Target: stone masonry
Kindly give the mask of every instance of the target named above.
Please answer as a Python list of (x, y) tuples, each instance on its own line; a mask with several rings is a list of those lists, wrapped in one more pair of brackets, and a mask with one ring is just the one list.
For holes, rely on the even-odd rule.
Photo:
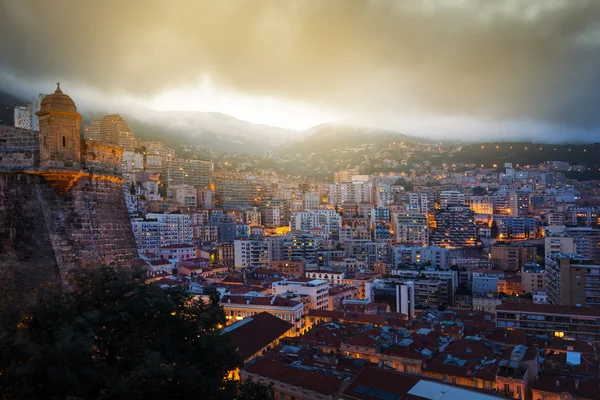
[[(58, 89), (55, 96), (41, 105), (47, 117), (41, 120), (40, 129), (50, 132), (42, 141), (38, 132), (4, 126), (0, 126), (0, 310), (5, 301), (19, 302), (31, 300), (36, 289), (45, 284), (60, 283), (71, 269), (95, 265), (120, 265), (128, 267), (137, 261), (137, 252), (121, 186), (123, 178), (120, 174), (121, 149), (104, 143), (79, 141), (79, 115), (72, 100)], [(44, 146), (44, 141), (50, 150), (44, 151), (45, 162), (40, 162), (40, 146)], [(52, 123), (60, 119), (60, 129), (53, 128)], [(76, 118), (76, 123), (69, 122), (69, 118)], [(71, 131), (63, 126), (72, 126)]]

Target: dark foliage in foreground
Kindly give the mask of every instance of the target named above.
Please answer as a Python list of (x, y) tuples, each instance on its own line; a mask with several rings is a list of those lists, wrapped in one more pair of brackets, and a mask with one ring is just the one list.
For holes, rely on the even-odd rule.
[(235, 348), (226, 335), (221, 335), (218, 328), (226, 320), (216, 297), (205, 304), (179, 289), (164, 290), (154, 285), (145, 285), (143, 272), (111, 268), (91, 268), (75, 272), (70, 277), (70, 290), (48, 289), (39, 293), (36, 304), (25, 313), (17, 326), (3, 332), (0, 338), (0, 399), (30, 399), (192, 399), (267, 399), (271, 397), (269, 388), (254, 382), (242, 384), (226, 379), (229, 373), (241, 364)]

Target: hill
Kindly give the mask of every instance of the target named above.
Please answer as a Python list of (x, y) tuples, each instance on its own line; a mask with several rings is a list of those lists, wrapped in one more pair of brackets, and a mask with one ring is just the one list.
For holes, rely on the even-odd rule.
[(564, 144), (558, 145), (521, 142), (488, 142), (463, 146), (452, 158), (445, 160), (455, 163), (469, 163), (482, 164), (489, 167), (494, 164), (501, 166), (507, 162), (517, 165), (537, 164), (549, 161), (564, 161), (574, 165), (580, 164), (592, 168), (596, 168), (600, 167), (600, 143), (586, 144)]
[(362, 146), (369, 146), (369, 148), (378, 148), (384, 145), (388, 145), (394, 141), (400, 141), (408, 143), (428, 142), (427, 140), (418, 138), (400, 133), (376, 128), (360, 127), (342, 124), (332, 123), (318, 125), (304, 132), (304, 137), (281, 146), (280, 151), (283, 154), (307, 154), (312, 153), (323, 154), (355, 148)]
[(123, 113), (123, 117), (127, 120), (135, 135), (142, 139), (161, 139), (177, 145), (199, 145), (219, 151), (237, 153), (237, 152), (263, 155), (283, 144), (299, 136), (301, 132), (243, 121), (228, 115), (209, 112), (181, 112), (177, 111), (159, 112), (154, 111), (151, 118), (140, 118)]

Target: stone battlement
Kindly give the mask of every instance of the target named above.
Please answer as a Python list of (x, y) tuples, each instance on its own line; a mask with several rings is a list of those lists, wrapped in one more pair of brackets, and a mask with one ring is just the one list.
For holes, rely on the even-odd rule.
[(40, 132), (4, 126), (0, 126), (0, 318), (5, 303), (20, 305), (32, 300), (35, 289), (48, 284), (60, 284), (72, 269), (96, 265), (118, 265), (129, 268), (136, 263), (138, 256), (122, 189), (123, 179), (120, 168), (122, 149), (105, 143), (90, 143), (81, 139), (79, 123), (81, 118), (72, 99), (57, 87), (55, 93), (45, 97), (37, 114), (40, 120)]
[(86, 140), (83, 145), (82, 158), (83, 169), (88, 172), (99, 174), (110, 174), (121, 175), (121, 168), (120, 164), (123, 151), (120, 147), (112, 145), (107, 143), (90, 140)]
[[(101, 179), (104, 174), (106, 179), (117, 181), (121, 175), (121, 168), (120, 163), (123, 151), (120, 147), (102, 142), (88, 140), (82, 143), (81, 158), (81, 168), (76, 167), (70, 168), (66, 167), (58, 168), (40, 168), (40, 154), (39, 132), (30, 130), (0, 125), (0, 173), (15, 172), (23, 172), (38, 175), (47, 175), (51, 180), (60, 175), (69, 175), (69, 180), (80, 177), (94, 175)], [(73, 183), (62, 185), (68, 189)]]
[(39, 132), (30, 130), (17, 128), (9, 126), (0, 125), (0, 171), (5, 170), (21, 170), (39, 166)]

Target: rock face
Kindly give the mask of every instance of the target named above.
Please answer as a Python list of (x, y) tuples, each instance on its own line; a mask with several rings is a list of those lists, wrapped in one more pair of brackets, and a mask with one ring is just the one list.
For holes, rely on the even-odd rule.
[[(49, 99), (45, 109), (49, 126), (39, 126), (47, 132), (43, 141), (37, 132), (0, 125), (0, 315), (5, 301), (20, 304), (32, 299), (36, 288), (46, 284), (59, 283), (71, 269), (95, 265), (113, 265), (132, 266), (137, 259), (137, 251), (128, 216), (122, 189), (122, 179), (119, 166), (122, 149), (102, 143), (79, 143), (79, 118), (74, 104), (67, 110), (53, 111), (54, 104), (66, 103), (62, 91), (58, 102)], [(65, 118), (76, 120), (71, 130), (65, 128)], [(59, 121), (60, 129), (53, 128), (53, 121)], [(54, 152), (39, 151), (45, 145)], [(40, 152), (45, 157), (41, 162)]]

